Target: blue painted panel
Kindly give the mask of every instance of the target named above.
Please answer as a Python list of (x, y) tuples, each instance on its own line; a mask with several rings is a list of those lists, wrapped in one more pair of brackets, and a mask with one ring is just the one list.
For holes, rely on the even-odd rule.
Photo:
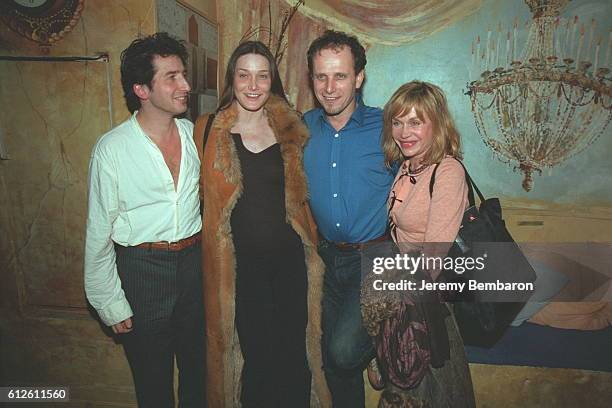
[[(381, 107), (400, 85), (414, 79), (429, 81), (442, 87), (448, 97), (450, 108), (462, 137), (466, 162), (474, 178), (486, 194), (518, 198), (526, 198), (561, 203), (610, 205), (612, 201), (612, 161), (609, 157), (612, 152), (612, 126), (608, 127), (599, 140), (580, 154), (556, 167), (544, 170), (542, 175), (535, 174), (533, 190), (528, 193), (521, 188), (522, 173), (494, 158), (492, 152), (483, 142), (475, 126), (469, 98), (465, 93), (469, 78), (468, 71), (471, 67), (471, 43), (479, 34), (484, 43), (489, 26), (495, 30), (500, 21), (506, 28), (517, 16), (523, 31), (525, 22), (532, 18), (529, 9), (523, 0), (484, 0), (480, 10), (467, 18), (418, 42), (403, 46), (391, 46), (373, 45), (368, 49), (367, 80), (364, 90), (365, 103)], [(612, 1), (573, 0), (562, 11), (562, 16), (571, 18), (576, 14), (588, 27), (592, 18), (597, 19), (596, 38), (602, 36), (600, 64), (604, 61), (609, 32), (612, 27)]]

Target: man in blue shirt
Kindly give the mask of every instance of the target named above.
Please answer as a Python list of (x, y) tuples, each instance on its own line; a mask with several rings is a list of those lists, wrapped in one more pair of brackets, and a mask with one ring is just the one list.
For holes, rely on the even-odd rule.
[(385, 166), (381, 143), (382, 113), (380, 109), (364, 105), (358, 92), (364, 80), (366, 60), (365, 51), (357, 39), (344, 33), (329, 30), (313, 42), (308, 51), (308, 64), (315, 95), (321, 106), (306, 113), (304, 119), (312, 135), (304, 153), (304, 163), (309, 185), (312, 210), (322, 236), (318, 251), (327, 266), (324, 281), (322, 327), (324, 369), (335, 408), (355, 408), (364, 407), (363, 369), (373, 356), (373, 344), (362, 324), (360, 311), (361, 249), (365, 243), (382, 240), (386, 237), (387, 212), (386, 203), (389, 191), (394, 178), (394, 172)]

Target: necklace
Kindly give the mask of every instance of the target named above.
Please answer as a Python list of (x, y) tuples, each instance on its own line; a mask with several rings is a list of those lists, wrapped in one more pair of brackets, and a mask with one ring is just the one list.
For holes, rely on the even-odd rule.
[(416, 176), (423, 172), (429, 165), (425, 164), (425, 165), (420, 166), (416, 169), (411, 171), (410, 167), (405, 165), (405, 169), (406, 173), (409, 177), (409, 179), (412, 184), (416, 184)]

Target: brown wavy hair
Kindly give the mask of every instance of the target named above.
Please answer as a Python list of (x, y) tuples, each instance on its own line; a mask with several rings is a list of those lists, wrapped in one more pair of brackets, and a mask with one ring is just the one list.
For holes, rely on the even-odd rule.
[(438, 163), (446, 156), (451, 156), (458, 159), (462, 158), (460, 137), (448, 108), (447, 101), (443, 91), (437, 86), (430, 83), (418, 81), (412, 81), (399, 87), (386, 104), (384, 108), (383, 119), (383, 137), (382, 146), (385, 157), (385, 164), (390, 167), (395, 163), (404, 160), (404, 156), (392, 136), (392, 121), (407, 114), (414, 107), (418, 118), (423, 122), (428, 117), (432, 124), (433, 139), (431, 147), (424, 156), (422, 164), (428, 165)]

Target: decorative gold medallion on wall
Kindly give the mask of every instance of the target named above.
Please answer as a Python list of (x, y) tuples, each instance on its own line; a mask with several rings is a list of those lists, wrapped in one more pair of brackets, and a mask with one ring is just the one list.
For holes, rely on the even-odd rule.
[(12, 29), (24, 37), (39, 44), (44, 53), (48, 52), (50, 46), (59, 41), (77, 24), (84, 6), (84, 0), (1, 0), (0, 5), (0, 19)]

